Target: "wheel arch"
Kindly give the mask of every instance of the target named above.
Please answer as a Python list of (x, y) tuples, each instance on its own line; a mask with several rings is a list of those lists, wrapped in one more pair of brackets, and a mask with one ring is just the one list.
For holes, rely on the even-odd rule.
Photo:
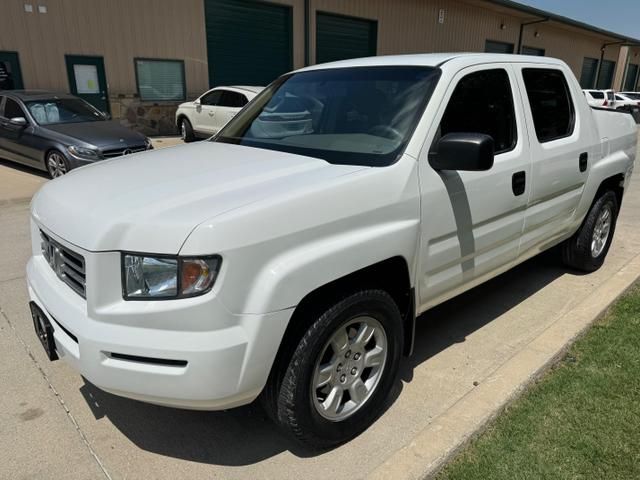
[(373, 264), (322, 285), (305, 295), (294, 310), (286, 328), (270, 370), (267, 387), (263, 393), (265, 402), (271, 402), (299, 340), (310, 325), (315, 315), (319, 315), (328, 305), (337, 302), (358, 290), (369, 289), (381, 289), (387, 292), (397, 304), (402, 316), (404, 337), (403, 342), (403, 353), (406, 357), (412, 353), (415, 333), (415, 290), (411, 285), (410, 270), (406, 259), (401, 256), (395, 256)]

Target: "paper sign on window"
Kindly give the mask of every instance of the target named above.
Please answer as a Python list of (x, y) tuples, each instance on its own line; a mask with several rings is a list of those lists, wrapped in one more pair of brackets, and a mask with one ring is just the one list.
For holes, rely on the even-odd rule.
[(97, 71), (97, 67), (94, 65), (80, 65), (76, 64), (74, 67), (74, 72), (77, 90), (77, 94), (95, 94), (99, 93), (99, 84)]

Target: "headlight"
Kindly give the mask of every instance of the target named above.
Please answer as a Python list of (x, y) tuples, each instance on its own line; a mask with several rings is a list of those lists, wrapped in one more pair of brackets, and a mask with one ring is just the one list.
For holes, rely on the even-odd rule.
[(145, 145), (147, 150), (153, 149), (154, 148), (152, 143), (151, 139), (147, 138), (145, 140)]
[(123, 296), (126, 300), (139, 299), (171, 299), (189, 297), (200, 295), (210, 291), (214, 284), (220, 268), (221, 260), (220, 256), (197, 257), (150, 256), (122, 253)]
[(71, 155), (77, 158), (84, 159), (90, 159), (94, 160), (99, 158), (98, 151), (88, 148), (81, 147), (77, 146), (69, 146), (67, 149)]

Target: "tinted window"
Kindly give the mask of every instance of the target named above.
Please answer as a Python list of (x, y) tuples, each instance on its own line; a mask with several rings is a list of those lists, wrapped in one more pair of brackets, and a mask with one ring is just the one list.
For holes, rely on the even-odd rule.
[(169, 60), (135, 59), (136, 77), (138, 89), (141, 100), (146, 101), (181, 100), (185, 99), (184, 63), (178, 60)]
[(319, 69), (283, 76), (264, 90), (211, 141), (223, 142), (294, 153), (319, 158), (333, 163), (376, 166), (384, 166), (395, 162), (409, 140), (440, 76), (440, 69), (428, 67), (399, 67), (398, 66)]
[(75, 123), (104, 120), (103, 116), (100, 112), (83, 100), (76, 98), (59, 98), (55, 99), (50, 99), (26, 102), (26, 105), (36, 122), (41, 125), (49, 125), (65, 123)]
[(24, 112), (18, 103), (12, 99), (7, 97), (4, 109), (4, 114), (5, 118), (25, 117)]
[(529, 69), (523, 69), (523, 76), (528, 99), (530, 104), (535, 128), (538, 140), (542, 143), (571, 135), (573, 131), (575, 118), (574, 107), (566, 80), (563, 73), (559, 70), (547, 69)]
[(515, 146), (517, 138), (516, 123), (511, 86), (507, 72), (502, 69), (494, 69), (471, 73), (460, 80), (451, 96), (440, 125), (440, 135), (444, 136), (449, 133), (481, 133), (489, 135), (494, 138), (495, 152), (500, 153), (510, 150)]
[(596, 91), (593, 91), (589, 92), (592, 98), (597, 99), (604, 99), (604, 93), (602, 92)]
[(485, 45), (485, 53), (498, 53), (513, 54), (514, 50), (514, 44), (510, 43), (500, 42), (498, 41), (486, 40)]
[(244, 106), (247, 102), (245, 96), (237, 92), (231, 91), (224, 91), (221, 101), (219, 105), (224, 107), (239, 108)]
[(217, 90), (210, 92), (202, 97), (201, 100), (201, 104), (203, 105), (214, 106), (219, 104), (221, 96), (222, 96), (222, 91), (220, 90)]

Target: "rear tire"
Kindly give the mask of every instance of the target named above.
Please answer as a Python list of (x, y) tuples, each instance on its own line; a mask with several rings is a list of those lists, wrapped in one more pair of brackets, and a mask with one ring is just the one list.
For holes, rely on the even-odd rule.
[(594, 202), (579, 230), (570, 238), (562, 244), (563, 262), (569, 267), (588, 272), (592, 272), (599, 269), (603, 264), (610, 247), (614, 234), (619, 207), (617, 197), (613, 191), (609, 190), (605, 192)]
[(303, 334), (292, 355), (282, 370), (282, 375), (272, 375), (266, 388), (266, 405), (269, 416), (298, 441), (316, 449), (326, 449), (350, 440), (370, 426), (382, 413), (396, 378), (402, 349), (403, 329), (400, 311), (391, 297), (382, 290), (363, 290), (347, 297), (313, 316), (311, 325)]
[(183, 117), (179, 122), (179, 127), (181, 135), (182, 140), (186, 143), (193, 142), (195, 139), (195, 137), (192, 126), (189, 120)]

